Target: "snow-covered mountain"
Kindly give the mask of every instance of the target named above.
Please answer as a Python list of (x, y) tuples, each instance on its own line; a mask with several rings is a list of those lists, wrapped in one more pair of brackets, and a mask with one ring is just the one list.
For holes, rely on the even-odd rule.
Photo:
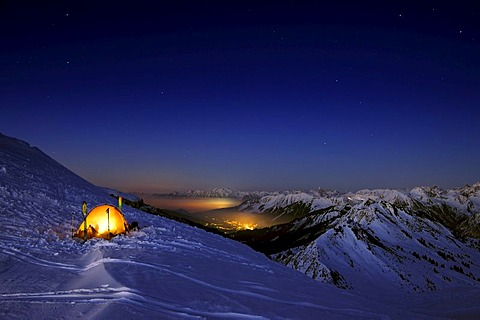
[(245, 200), (262, 198), (261, 197), (272, 194), (272, 192), (262, 191), (239, 191), (228, 188), (215, 188), (211, 190), (191, 190), (184, 192), (176, 191), (169, 193), (162, 193), (146, 194), (138, 193), (139, 196), (144, 196), (162, 198), (222, 198), (241, 199)]
[(261, 213), (270, 213), (276, 215), (288, 214), (294, 216), (302, 216), (312, 211), (338, 204), (338, 200), (332, 196), (338, 193), (331, 191), (320, 191), (322, 192), (311, 190), (313, 191), (295, 191), (275, 192), (264, 194), (256, 193), (244, 198), (246, 200), (239, 206), (239, 210)]
[(185, 195), (188, 197), (195, 197), (216, 198), (241, 198), (243, 195), (229, 188), (215, 188), (213, 189), (208, 191), (196, 190), (192, 190), (188, 191)]
[[(81, 318), (86, 319), (122, 318), (153, 319), (225, 318), (234, 319), (331, 319), (352, 318), (365, 319), (463, 317), (474, 317), (480, 313), (478, 286), (473, 285), (468, 273), (478, 274), (478, 256), (471, 244), (458, 241), (442, 224), (423, 218), (423, 225), (397, 207), (391, 207), (385, 202), (342, 198), (345, 203), (357, 203), (340, 210), (342, 204), (326, 207), (315, 200), (320, 197), (330, 198), (324, 194), (313, 194), (312, 208), (324, 208), (283, 227), (296, 229), (307, 238), (293, 237), (291, 253), (278, 251), (278, 260), (291, 258), (291, 265), (302, 271), (325, 270), (324, 279), (331, 278), (351, 289), (345, 290), (319, 282), (276, 262), (240, 243), (162, 217), (149, 215), (124, 205), (124, 215), (129, 222), (138, 221), (142, 229), (110, 240), (94, 239), (83, 244), (71, 238), (71, 217), (75, 213), (74, 228), (79, 224), (81, 202), (85, 199), (90, 207), (102, 203), (115, 204), (116, 200), (107, 195), (110, 191), (90, 184), (27, 143), (0, 134), (0, 318), (19, 319)], [(412, 293), (383, 285), (371, 286), (372, 278), (385, 272), (393, 276), (380, 278), (380, 285), (396, 277), (381, 262), (385, 255), (392, 259), (391, 263), (401, 268), (410, 263), (423, 273), (403, 275), (419, 287), (427, 263), (440, 270), (439, 275), (451, 278), (451, 287), (437, 285), (438, 278), (428, 277), (440, 289), (432, 293)], [(459, 192), (462, 208), (478, 209), (476, 185)], [(399, 232), (392, 232), (389, 226), (399, 219), (405, 231), (414, 226), (420, 230), (408, 234), (421, 246), (406, 241)], [(403, 258), (381, 252), (388, 246), (404, 246), (404, 263), (396, 262)], [(426, 249), (431, 246), (439, 247), (439, 259)], [(454, 265), (463, 267), (464, 273), (448, 268)], [(416, 251), (421, 258), (407, 255), (411, 251)], [(354, 258), (352, 268), (345, 252)], [(334, 221), (338, 221), (333, 230), (327, 232)], [(295, 204), (293, 195), (286, 203)], [(439, 261), (439, 266), (434, 265), (429, 259)], [(279, 234), (280, 242), (286, 240)]]
[(240, 243), (164, 218), (147, 214), (124, 206), (124, 215), (129, 222), (138, 221), (142, 229), (124, 236), (115, 237), (110, 241), (95, 239), (82, 244), (71, 238), (71, 218), (75, 212), (75, 228), (79, 224), (81, 203), (84, 199), (90, 207), (102, 203), (116, 203), (105, 190), (92, 185), (50, 158), (39, 150), (19, 140), (0, 135), (0, 319), (23, 319), (80, 318), (84, 319), (127, 318), (145, 319), (226, 318), (258, 319), (376, 318), (399, 315), (409, 317), (425, 314), (421, 311), (403, 310), (398, 307), (385, 308), (383, 303), (371, 301), (353, 293), (346, 293), (332, 286), (321, 284), (300, 273), (272, 261), (263, 255)]
[(159, 194), (152, 194), (151, 196), (162, 198), (231, 198), (240, 199), (244, 197), (248, 192), (235, 191), (229, 188), (215, 188), (211, 190), (190, 190), (186, 192), (182, 192), (176, 191), (171, 193)]
[(288, 208), (301, 208), (304, 216), (286, 224), (260, 230), (239, 232), (235, 237), (268, 254), (273, 258), (320, 281), (334, 284), (339, 287), (356, 289), (375, 288), (378, 292), (394, 288), (407, 292), (435, 291), (455, 287), (480, 288), (480, 182), (470, 186), (445, 191), (438, 187), (421, 187), (408, 191), (377, 189), (341, 194), (337, 193), (317, 194), (299, 192), (273, 195), (250, 200), (242, 204), (240, 208), (249, 209), (254, 208), (260, 212), (277, 214)]

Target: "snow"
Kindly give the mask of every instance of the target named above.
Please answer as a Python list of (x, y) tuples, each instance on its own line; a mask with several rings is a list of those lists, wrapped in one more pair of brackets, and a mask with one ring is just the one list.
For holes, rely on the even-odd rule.
[(99, 203), (116, 203), (105, 190), (92, 185), (26, 143), (0, 135), (0, 164), (2, 175), (0, 184), (0, 318), (80, 318), (85, 319), (119, 317), (184, 319), (194, 318), (265, 319), (292, 318), (310, 319), (327, 318), (383, 318), (400, 310), (382, 308), (357, 295), (344, 292), (334, 287), (321, 284), (300, 273), (275, 262), (244, 245), (201, 230), (124, 206), (124, 214), (128, 221), (138, 221), (142, 229), (110, 240), (95, 239), (82, 243), (71, 238), (71, 219), (74, 212), (75, 228), (79, 225), (81, 202), (86, 200), (90, 208)]
[(286, 192), (282, 193), (276, 192), (265, 195), (259, 198), (250, 199), (246, 201), (240, 205), (240, 210), (243, 210), (255, 212), (270, 212), (278, 209), (283, 208), (295, 203), (302, 203), (310, 206), (314, 198), (311, 194), (304, 192), (298, 191), (293, 192)]
[[(443, 225), (428, 219), (410, 214), (409, 208), (399, 209), (395, 204), (403, 205), (412, 202), (393, 192), (375, 191), (359, 191), (358, 202), (345, 213), (337, 212), (336, 218), (327, 231), (308, 244), (275, 254), (273, 258), (322, 282), (331, 283), (358, 293), (363, 291), (363, 296), (401, 307), (404, 301), (410, 301), (404, 305), (424, 316), (441, 317), (466, 317), (477, 318), (480, 313), (478, 302), (480, 290), (480, 256), (478, 240), (460, 241)], [(292, 230), (311, 227), (312, 216), (308, 216), (292, 223)], [(437, 195), (428, 200), (437, 201)], [(464, 268), (460, 273), (454, 268)], [(471, 294), (460, 294), (464, 291)], [(443, 196), (448, 200), (445, 192)]]
[[(110, 240), (94, 239), (83, 243), (71, 238), (72, 212), (75, 218), (74, 229), (80, 224), (82, 200), (87, 201), (89, 208), (104, 203), (116, 204), (116, 200), (108, 196), (109, 191), (90, 184), (27, 143), (0, 134), (0, 319), (64, 318), (101, 319), (114, 317), (148, 319), (217, 319), (386, 319), (456, 317), (476, 317), (480, 312), (478, 301), (480, 290), (464, 281), (462, 286), (445, 286), (434, 292), (411, 293), (387, 286), (396, 275), (387, 274), (390, 270), (377, 249), (371, 250), (347, 227), (351, 221), (368, 228), (388, 245), (405, 245), (405, 250), (418, 250), (421, 255), (420, 246), (402, 241), (401, 234), (389, 234), (392, 217), (387, 215), (392, 209), (375, 204), (365, 209), (357, 200), (358, 209), (363, 207), (363, 216), (349, 216), (334, 210), (323, 214), (341, 219), (342, 233), (332, 230), (305, 248), (294, 248), (293, 252), (304, 259), (300, 265), (312, 275), (320, 270), (324, 277), (332, 277), (331, 270), (333, 264), (354, 287), (347, 291), (312, 279), (308, 276), (274, 261), (242, 244), (162, 217), (149, 215), (124, 205), (123, 209), (127, 222), (138, 221), (142, 229)], [(254, 197), (251, 201), (261, 200), (268, 207), (290, 205), (298, 201), (318, 209), (343, 204), (343, 195), (316, 191), (260, 194), (269, 198)], [(417, 234), (436, 246), (451, 250), (454, 245), (447, 231), (433, 225), (438, 232), (437, 239), (427, 232)], [(399, 212), (395, 219), (406, 228), (414, 220), (405, 212)], [(355, 261), (363, 261), (356, 272), (352, 271), (346, 254), (355, 255)], [(465, 254), (470, 254), (478, 272), (476, 254), (471, 248), (461, 247)], [(418, 264), (419, 276), (423, 275), (423, 263), (410, 259), (405, 263)], [(378, 282), (378, 291), (358, 289)], [(309, 269), (312, 255), (317, 263)], [(455, 191), (448, 199), (462, 193)], [(456, 272), (448, 270), (453, 280)], [(473, 190), (472, 196), (478, 197), (478, 191)]]

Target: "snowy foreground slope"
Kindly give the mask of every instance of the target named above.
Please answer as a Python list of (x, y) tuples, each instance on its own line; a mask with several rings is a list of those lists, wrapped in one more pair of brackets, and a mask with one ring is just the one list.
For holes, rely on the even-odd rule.
[(142, 229), (110, 240), (96, 239), (83, 244), (71, 239), (71, 214), (75, 212), (75, 226), (79, 225), (81, 201), (86, 200), (90, 207), (102, 203), (115, 203), (103, 189), (94, 186), (71, 172), (38, 150), (19, 140), (0, 135), (0, 318), (40, 319), (45, 318), (126, 318), (130, 317), (150, 319), (203, 318), (291, 318), (304, 319), (418, 317), (420, 313), (370, 301), (351, 292), (346, 292), (329, 285), (321, 284), (298, 272), (272, 261), (242, 244), (161, 217), (153, 216), (125, 207), (124, 212), (128, 221), (138, 221)]

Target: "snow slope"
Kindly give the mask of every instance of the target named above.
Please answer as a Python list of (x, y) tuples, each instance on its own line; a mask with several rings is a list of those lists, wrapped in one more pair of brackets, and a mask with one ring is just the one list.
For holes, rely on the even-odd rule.
[(85, 199), (90, 207), (102, 203), (116, 203), (105, 190), (94, 186), (71, 172), (40, 151), (19, 140), (0, 135), (0, 318), (38, 319), (65, 318), (100, 319), (115, 317), (148, 319), (221, 318), (261, 319), (304, 319), (418, 317), (422, 312), (402, 309), (373, 302), (351, 292), (345, 292), (332, 286), (319, 283), (298, 272), (272, 261), (242, 244), (161, 217), (149, 215), (124, 206), (124, 212), (128, 221), (137, 220), (143, 229), (111, 240), (95, 239), (82, 244), (70, 238), (72, 212), (75, 212), (75, 227), (79, 224), (81, 203)]

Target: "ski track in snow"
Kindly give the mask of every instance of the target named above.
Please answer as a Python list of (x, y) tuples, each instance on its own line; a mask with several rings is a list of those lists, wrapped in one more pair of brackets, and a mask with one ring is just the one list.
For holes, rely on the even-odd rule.
[[(0, 302), (56, 303), (77, 304), (99, 304), (113, 302), (135, 305), (152, 310), (166, 312), (171, 316), (219, 318), (260, 319), (268, 319), (262, 316), (230, 312), (223, 313), (215, 312), (202, 312), (161, 301), (156, 297), (152, 297), (133, 289), (125, 287), (111, 288), (106, 285), (95, 288), (87, 288), (68, 290), (41, 292), (20, 292), (8, 294), (0, 294)], [(82, 267), (43, 260), (17, 250), (2, 248), (2, 253), (9, 255), (23, 262), (39, 266), (74, 271), (79, 273), (110, 264), (120, 264), (151, 269), (160, 272), (165, 272), (173, 276), (178, 277), (215, 291), (271, 302), (282, 305), (301, 306), (312, 308), (324, 311), (339, 312), (346, 314), (358, 315), (359, 309), (333, 308), (302, 301), (295, 301), (278, 299), (249, 291), (221, 287), (189, 276), (177, 270), (173, 270), (170, 265), (162, 264), (156, 264), (111, 258), (101, 258)], [(274, 290), (263, 287), (260, 283), (244, 281), (248, 284), (255, 284), (251, 287), (272, 292)], [(370, 316), (379, 317), (375, 313)], [(99, 253), (99, 247), (96, 252)]]
[(268, 319), (260, 316), (230, 312), (223, 313), (215, 312), (202, 312), (165, 302), (161, 302), (158, 298), (147, 298), (140, 292), (126, 288), (107, 288), (99, 287), (101, 288), (68, 290), (64, 291), (26, 293), (4, 294), (0, 294), (0, 302), (27, 302), (33, 304), (43, 303), (58, 304), (100, 304), (114, 302), (141, 307), (172, 316), (193, 318), (206, 317), (211, 318)]
[[(203, 312), (171, 303), (162, 302), (156, 297), (150, 297), (139, 291), (125, 287), (110, 288), (107, 284), (100, 287), (41, 292), (29, 292), (5, 293), (0, 294), (0, 303), (9, 302), (26, 302), (30, 304), (42, 303), (79, 304), (101, 304), (113, 302), (133, 305), (137, 306), (172, 316), (184, 318), (196, 318), (201, 317), (214, 318), (265, 319), (265, 317), (254, 315), (231, 312), (222, 313), (218, 312)], [(196, 283), (208, 286), (208, 284), (182, 274), (181, 272), (170, 270), (170, 266), (166, 265), (157, 265), (111, 258), (101, 258), (82, 267), (71, 265), (53, 262), (38, 258), (15, 249), (11, 249), (1, 246), (1, 253), (5, 254), (26, 263), (51, 269), (54, 268), (78, 272), (79, 273), (87, 271), (98, 267), (102, 267), (106, 264), (121, 264), (145, 267), (180, 277)], [(95, 256), (100, 252), (99, 248), (91, 254)], [(211, 286), (213, 288), (219, 289), (220, 288)]]
[[(117, 269), (116, 265), (124, 265), (128, 268), (135, 267), (143, 270), (150, 269), (156, 274), (167, 273), (170, 277), (177, 277), (213, 291), (239, 297), (239, 296), (280, 305), (290, 305), (294, 307), (304, 307), (335, 313), (359, 315), (359, 309), (334, 308), (303, 301), (289, 300), (274, 298), (267, 295), (246, 290), (232, 289), (207, 282), (185, 274), (181, 268), (176, 268), (169, 264), (149, 263), (130, 260), (132, 256), (127, 260), (104, 256), (110, 249), (118, 249), (119, 245), (111, 242), (100, 241), (94, 245), (81, 258), (78, 265), (62, 263), (39, 258), (31, 254), (0, 244), (0, 253), (30, 265), (46, 268), (52, 272), (56, 269), (74, 272), (78, 276), (91, 270), (100, 269), (105, 271), (105, 267), (111, 265), (113, 270)], [(232, 312), (210, 312), (197, 310), (174, 303), (125, 286), (113, 287), (105, 284), (98, 287), (38, 292), (26, 292), (4, 293), (0, 294), (0, 303), (11, 303), (18, 302), (32, 304), (44, 303), (51, 304), (94, 304), (117, 303), (135, 306), (153, 312), (159, 312), (169, 317), (188, 318), (196, 318), (265, 319), (269, 318), (261, 315)], [(189, 242), (176, 239), (170, 243), (162, 240), (163, 247), (172, 248), (182, 248), (190, 250), (199, 254), (198, 247), (206, 247), (202, 244), (190, 246), (184, 245)], [(279, 292), (263, 285), (259, 282), (245, 281), (238, 281), (252, 290), (268, 292)], [(240, 259), (241, 264), (247, 267), (258, 267), (263, 270), (270, 271), (263, 266), (246, 262)], [(376, 314), (363, 313), (375, 318), (380, 317)], [(159, 243), (147, 242), (151, 245), (158, 247)], [(212, 250), (224, 253), (224, 250)], [(75, 246), (82, 247), (79, 243)], [(83, 260), (86, 265), (81, 265)]]
[(27, 253), (22, 252), (19, 250), (14, 249), (5, 247), (0, 244), (1, 253), (12, 257), (26, 263), (45, 267), (61, 269), (68, 270), (77, 271), (81, 271), (76, 266), (67, 264), (54, 262), (38, 258), (31, 255)]

